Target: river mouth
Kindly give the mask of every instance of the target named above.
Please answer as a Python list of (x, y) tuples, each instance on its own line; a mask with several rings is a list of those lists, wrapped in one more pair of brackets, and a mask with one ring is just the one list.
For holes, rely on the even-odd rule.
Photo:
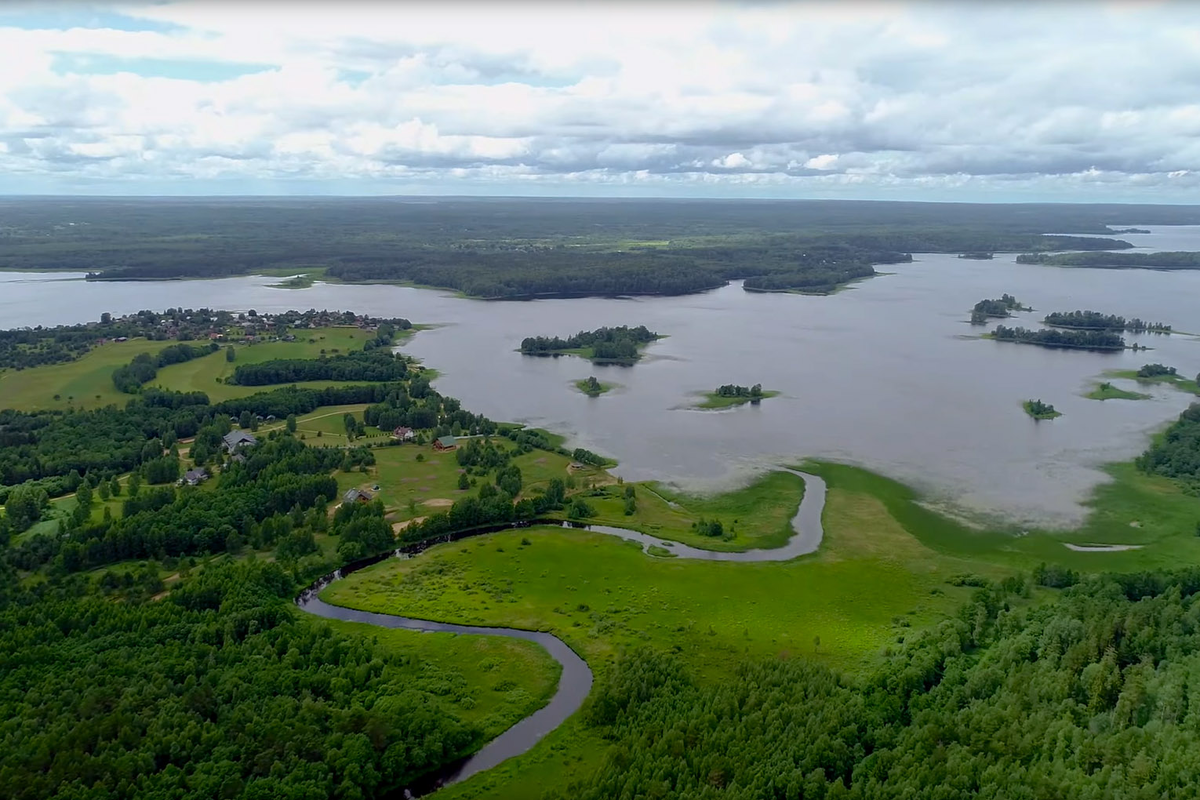
[(463, 780), (528, 751), (581, 708), (591, 690), (594, 678), (586, 662), (562, 640), (547, 632), (500, 627), (464, 625), (432, 621), (335, 606), (321, 600), (319, 594), (332, 583), (358, 571), (395, 557), (410, 558), (437, 544), (541, 524), (605, 534), (641, 544), (648, 557), (661, 558), (651, 548), (669, 548), (669, 558), (748, 563), (787, 560), (816, 552), (823, 539), (822, 516), (828, 487), (817, 475), (786, 469), (805, 481), (805, 492), (792, 522), (793, 534), (783, 547), (735, 552), (710, 551), (614, 526), (580, 524), (555, 520), (534, 520), (462, 531), (354, 562), (315, 581), (294, 600), (299, 609), (320, 617), (396, 629), (474, 635), (498, 636), (531, 641), (543, 647), (562, 669), (558, 685), (550, 702), (499, 735), (473, 754), (424, 776), (398, 792), (396, 797), (420, 797)]

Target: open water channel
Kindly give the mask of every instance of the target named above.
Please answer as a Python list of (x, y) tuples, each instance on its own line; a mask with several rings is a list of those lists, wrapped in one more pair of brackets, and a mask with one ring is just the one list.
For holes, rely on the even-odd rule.
[[(1126, 337), (1155, 349), (1148, 352), (1099, 353), (1055, 350), (982, 340), (966, 320), (975, 301), (1009, 292), (1037, 310), (1010, 322), (1034, 327), (1047, 311), (1088, 309), (1170, 323), (1178, 330), (1200, 332), (1200, 271), (1066, 269), (1016, 264), (1012, 255), (978, 262), (945, 255), (918, 255), (914, 263), (880, 268), (891, 272), (829, 297), (744, 292), (738, 283), (706, 293), (679, 297), (482, 302), (437, 291), (396, 286), (320, 284), (299, 291), (272, 287), (279, 279), (258, 277), (150, 283), (89, 283), (62, 273), (0, 273), (0, 327), (73, 323), (150, 308), (203, 307), (266, 311), (314, 308), (351, 310), (441, 326), (418, 334), (404, 349), (442, 372), (436, 387), (495, 419), (526, 422), (568, 435), (572, 444), (614, 455), (624, 478), (672, 480), (690, 488), (718, 488), (762, 469), (815, 456), (861, 464), (921, 488), (935, 502), (1021, 524), (1071, 526), (1083, 517), (1081, 503), (1104, 476), (1098, 466), (1137, 455), (1153, 434), (1195, 399), (1168, 387), (1152, 387), (1147, 401), (1091, 401), (1081, 396), (1107, 369), (1134, 369), (1148, 361), (1164, 362), (1190, 377), (1200, 371), (1200, 339), (1188, 335)], [(619, 324), (645, 325), (669, 337), (649, 346), (645, 360), (631, 368), (597, 367), (577, 358), (526, 358), (515, 351), (524, 336), (561, 334)], [(716, 412), (689, 409), (694, 394), (724, 383), (760, 384), (783, 394), (754, 406)], [(1150, 228), (1153, 234), (1125, 236), (1145, 249), (1200, 250), (1200, 227)], [(570, 382), (592, 374), (622, 386), (594, 400), (575, 391)], [(1037, 424), (1019, 406), (1030, 397), (1053, 403), (1065, 416)]]

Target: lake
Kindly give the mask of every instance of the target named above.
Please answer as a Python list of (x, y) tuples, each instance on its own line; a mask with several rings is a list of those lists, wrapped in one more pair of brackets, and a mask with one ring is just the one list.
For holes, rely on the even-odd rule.
[[(525, 422), (568, 435), (571, 443), (620, 458), (619, 474), (630, 480), (659, 479), (698, 489), (723, 487), (768, 467), (814, 456), (860, 464), (912, 484), (939, 504), (1020, 524), (1071, 526), (1083, 516), (1081, 503), (1104, 476), (1098, 467), (1142, 452), (1150, 435), (1175, 417), (1193, 397), (1166, 387), (1154, 387), (1149, 401), (1092, 401), (1081, 397), (1105, 369), (1133, 369), (1151, 360), (1175, 366), (1187, 377), (1200, 372), (1200, 339), (1186, 335), (1126, 337), (1155, 349), (1149, 352), (1097, 353), (1055, 350), (982, 340), (966, 320), (975, 301), (1008, 292), (1037, 309), (1009, 323), (1034, 327), (1048, 311), (1088, 309), (1163, 322), (1200, 333), (1200, 271), (1100, 270), (1017, 265), (1011, 255), (978, 262), (945, 255), (918, 255), (913, 263), (879, 268), (891, 272), (829, 297), (749, 293), (736, 284), (702, 294), (668, 298), (543, 300), (530, 302), (478, 302), (436, 291), (395, 286), (318, 284), (303, 290), (273, 288), (279, 279), (258, 277), (153, 283), (89, 283), (61, 273), (0, 273), (0, 323), (3, 327), (80, 322), (146, 308), (203, 307), (266, 311), (315, 308), (351, 310), (441, 326), (419, 334), (403, 349), (441, 371), (437, 388), (494, 419)], [(643, 324), (669, 337), (649, 346), (645, 360), (633, 367), (597, 367), (577, 358), (528, 358), (515, 351), (522, 338), (623, 324)], [(754, 406), (717, 412), (688, 409), (694, 394), (724, 383), (760, 384), (783, 394)], [(1141, 226), (1154, 233), (1125, 236), (1140, 248), (1200, 250), (1200, 228)], [(1024, 415), (1020, 402), (1034, 397), (1053, 403), (1064, 417), (1039, 424)], [(598, 398), (586, 398), (570, 384), (591, 374), (622, 386)]]

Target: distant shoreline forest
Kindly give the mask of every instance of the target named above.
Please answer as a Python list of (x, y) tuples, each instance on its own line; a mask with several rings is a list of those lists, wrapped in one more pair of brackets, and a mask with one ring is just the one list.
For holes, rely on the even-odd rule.
[[(5, 224), (0, 241), (0, 270), (68, 270), (86, 273), (90, 280), (161, 280), (262, 274), (359, 283), (396, 283), (444, 288), (475, 298), (499, 300), (594, 296), (677, 295), (706, 291), (743, 279), (746, 290), (828, 293), (850, 282), (877, 274), (873, 265), (908, 261), (911, 253), (1050, 253), (1063, 250), (1120, 250), (1133, 246), (1119, 239), (1049, 235), (1062, 230), (1111, 235), (1104, 220), (1134, 211), (1112, 206), (1016, 206), (828, 201), (726, 201), (506, 199), (312, 198), (94, 199), (24, 198), (0, 201)], [(1135, 212), (1157, 224), (1200, 223), (1200, 211), (1151, 209)]]

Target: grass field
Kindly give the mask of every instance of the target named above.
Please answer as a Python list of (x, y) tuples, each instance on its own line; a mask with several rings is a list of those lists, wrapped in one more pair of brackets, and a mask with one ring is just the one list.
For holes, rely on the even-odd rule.
[[(468, 490), (458, 489), (459, 478), (462, 470), (454, 452), (438, 452), (426, 445), (405, 444), (400, 446), (382, 447), (375, 449), (376, 464), (365, 471), (340, 472), (336, 474), (341, 493), (353, 487), (369, 490), (380, 498), (389, 512), (389, 519), (402, 521), (444, 510), (454, 501), (478, 490), (477, 485)], [(555, 453), (535, 450), (515, 457), (510, 462), (521, 469), (525, 493), (544, 486), (553, 478), (567, 479), (573, 475), (567, 468), (572, 459)], [(600, 469), (586, 468), (573, 473), (576, 482), (613, 480)], [(494, 438), (495, 442), (511, 450), (513, 446), (502, 438)], [(331, 419), (340, 427), (342, 417), (339, 413)], [(473, 476), (476, 481), (493, 480), (489, 477)]]
[(111, 377), (115, 369), (126, 364), (141, 353), (154, 353), (175, 342), (135, 339), (125, 342), (113, 342), (95, 348), (77, 361), (43, 366), (18, 371), (12, 370), (0, 371), (0, 407), (28, 411), (47, 409), (95, 408), (114, 403), (122, 406), (131, 397), (116, 390)]
[[(630, 484), (609, 487), (610, 495), (603, 498), (587, 498), (599, 516), (588, 521), (628, 528), (710, 550), (737, 551), (758, 548), (781, 547), (792, 535), (791, 523), (804, 493), (803, 480), (789, 473), (773, 472), (740, 489), (712, 496), (699, 496), (678, 492), (655, 482), (634, 484), (636, 511), (631, 515), (624, 515), (624, 488)], [(720, 521), (726, 535), (723, 539), (698, 534), (692, 527), (701, 518)]]
[(1122, 389), (1106, 381), (1097, 384), (1091, 391), (1084, 395), (1085, 398), (1104, 401), (1105, 400), (1116, 399), (1139, 400), (1148, 399), (1150, 395), (1138, 392)]
[[(154, 353), (176, 342), (135, 339), (127, 342), (113, 342), (95, 348), (77, 361), (22, 370), (0, 372), (0, 407), (27, 411), (54, 408), (94, 408), (112, 404), (123, 405), (132, 396), (117, 391), (111, 381), (112, 372), (141, 353)], [(371, 334), (356, 328), (335, 327), (298, 332), (298, 342), (235, 343), (236, 361), (226, 362), (224, 347), (212, 354), (187, 362), (171, 365), (160, 370), (152, 385), (179, 391), (203, 391), (215, 402), (254, 394), (274, 387), (229, 385), (221, 382), (240, 364), (261, 362), (278, 358), (317, 358), (322, 350), (331, 353), (360, 349)], [(298, 383), (303, 387), (320, 388), (337, 384), (328, 380)]]
[[(715, 392), (706, 392), (699, 395), (701, 399), (691, 407), (708, 410), (729, 408), (754, 402), (752, 398), (746, 397), (722, 396)], [(759, 399), (765, 399), (778, 396), (781, 392), (764, 390)]]

